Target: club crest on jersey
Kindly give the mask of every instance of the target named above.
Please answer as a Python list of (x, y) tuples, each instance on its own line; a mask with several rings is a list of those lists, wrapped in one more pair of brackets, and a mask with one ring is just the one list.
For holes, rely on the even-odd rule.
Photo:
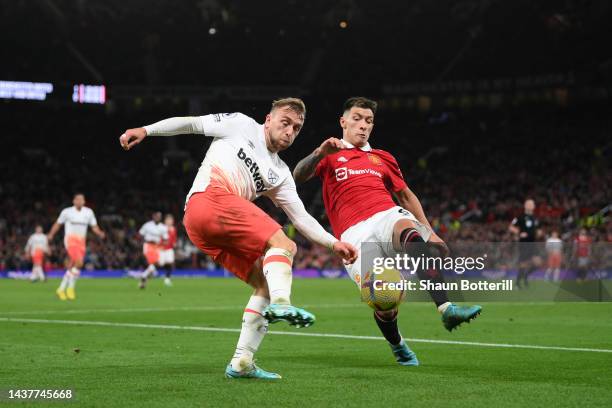
[(370, 161), (371, 162), (376, 165), (382, 165), (382, 161), (380, 157), (376, 155), (368, 153), (367, 156)]
[(257, 194), (266, 191), (266, 189), (264, 185), (264, 181), (261, 175), (260, 170), (258, 164), (254, 160), (247, 156), (243, 148), (240, 148), (237, 154), (238, 158), (245, 163), (251, 174), (254, 182)]
[(337, 181), (341, 181), (347, 179), (348, 175), (348, 172), (346, 167), (342, 167), (340, 168), (336, 168), (335, 171), (336, 179)]
[(278, 181), (279, 177), (272, 169), (269, 169), (268, 176), (268, 181), (273, 185)]

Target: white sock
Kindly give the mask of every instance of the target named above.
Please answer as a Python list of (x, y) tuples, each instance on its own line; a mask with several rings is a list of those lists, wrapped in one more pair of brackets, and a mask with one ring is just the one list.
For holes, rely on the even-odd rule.
[(74, 267), (72, 269), (71, 267), (70, 273), (71, 275), (68, 282), (68, 287), (74, 289), (76, 282), (80, 274), (80, 272), (78, 268)]
[(35, 266), (33, 269), (33, 271), (35, 278), (40, 280), (44, 280), (44, 274), (43, 270), (41, 266)]
[(30, 281), (34, 281), (38, 279), (37, 267), (35, 265), (32, 269), (30, 277)]
[(231, 368), (237, 371), (243, 371), (252, 364), (254, 355), (262, 341), (268, 329), (268, 322), (261, 314), (263, 310), (269, 303), (268, 299), (264, 297), (254, 295), (251, 296), (243, 314), (242, 327), (236, 350), (231, 361)]
[(291, 304), (290, 300), (292, 280), (292, 263), (293, 257), (290, 251), (279, 248), (270, 248), (265, 254), (263, 262), (263, 272), (268, 284), (270, 296), (270, 303), (279, 304)]
[(555, 282), (559, 281), (560, 275), (560, 269), (558, 268), (557, 267), (554, 271), (554, 275), (553, 279)]
[(147, 268), (145, 270), (143, 274), (143, 278), (147, 279), (152, 275), (155, 273), (156, 269), (154, 264), (149, 264)]
[(437, 307), (439, 313), (443, 314), (448, 307), (453, 304), (450, 302), (446, 302), (441, 305)]
[(69, 270), (67, 270), (64, 275), (62, 279), (61, 283), (59, 287), (59, 290), (64, 291), (66, 288), (70, 279), (70, 277), (71, 275)]

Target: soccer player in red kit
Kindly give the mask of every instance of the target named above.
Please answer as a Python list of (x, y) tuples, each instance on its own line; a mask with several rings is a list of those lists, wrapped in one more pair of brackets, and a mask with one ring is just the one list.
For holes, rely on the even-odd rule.
[(174, 218), (172, 214), (166, 214), (164, 218), (164, 223), (167, 228), (168, 234), (168, 239), (164, 245), (163, 249), (160, 253), (160, 265), (164, 267), (165, 273), (164, 284), (167, 286), (172, 286), (171, 277), (173, 271), (175, 267), (175, 253), (174, 248), (177, 241), (177, 231), (174, 225)]
[[(395, 158), (387, 151), (371, 148), (368, 141), (373, 126), (377, 103), (364, 97), (353, 97), (345, 102), (340, 124), (343, 130), (343, 139), (330, 138), (325, 141), (311, 154), (298, 163), (293, 173), (296, 183), (304, 182), (316, 175), (322, 180), (324, 204), (335, 236), (345, 242), (352, 244), (360, 250), (359, 258), (353, 263), (346, 266), (348, 273), (358, 286), (369, 271), (362, 271), (361, 261), (370, 257), (392, 257), (399, 253), (406, 253), (412, 256), (445, 254), (448, 250), (445, 244), (433, 231), (416, 196), (407, 186)], [(374, 318), (383, 335), (387, 340), (398, 363), (407, 366), (418, 366), (418, 360), (400, 335), (397, 324), (397, 308), (387, 311), (374, 311)], [(480, 306), (463, 307), (452, 304), (444, 290), (430, 290), (430, 294), (442, 316), (443, 325), (450, 331), (459, 325), (476, 317), (482, 311)], [(426, 279), (434, 283), (443, 282), (443, 277), (437, 270), (416, 270), (419, 279)], [(377, 243), (372, 248), (361, 245), (367, 242)], [(393, 201), (392, 193), (396, 196), (400, 206)]]
[(578, 235), (574, 240), (574, 257), (576, 261), (577, 269), (577, 279), (580, 283), (587, 278), (590, 261), (592, 240), (589, 236), (585, 228), (581, 228)]

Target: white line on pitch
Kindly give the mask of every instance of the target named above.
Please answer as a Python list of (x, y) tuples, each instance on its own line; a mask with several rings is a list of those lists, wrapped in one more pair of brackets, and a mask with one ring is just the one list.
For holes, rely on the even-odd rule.
[[(26, 311), (16, 311), (0, 312), (0, 316), (4, 316), (40, 314), (48, 315), (49, 314), (77, 314), (100, 313), (139, 313), (173, 311), (205, 311), (236, 310), (242, 310), (245, 306), (187, 306), (185, 307), (167, 307), (145, 308), (126, 308), (104, 309), (86, 309), (48, 310)], [(360, 302), (346, 304), (321, 304), (303, 305), (303, 307), (314, 308), (351, 308), (360, 307)]]
[[(0, 322), (31, 323), (56, 324), (120, 327), (156, 329), (219, 332), (229, 332), (238, 333), (241, 329), (192, 326), (168, 325), (155, 324), (129, 323), (93, 321), (55, 320), (0, 317)], [(581, 348), (571, 347), (547, 346), (515, 344), (474, 342), (464, 341), (441, 340), (410, 338), (406, 338), (407, 341), (412, 342), (438, 344), (447, 344), (486, 347), (531, 349), (563, 351), (590, 352), (612, 353), (612, 349)], [(364, 340), (385, 340), (381, 337), (337, 334), (295, 332), (288, 332), (270, 331), (269, 334), (280, 335), (349, 339)]]

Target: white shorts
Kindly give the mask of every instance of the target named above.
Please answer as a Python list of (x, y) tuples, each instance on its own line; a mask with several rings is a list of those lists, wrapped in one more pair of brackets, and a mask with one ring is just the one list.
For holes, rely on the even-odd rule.
[(161, 266), (171, 264), (175, 262), (175, 256), (174, 249), (166, 249), (160, 251), (159, 264)]
[(375, 214), (371, 217), (352, 226), (345, 231), (341, 236), (341, 241), (349, 243), (356, 247), (359, 253), (355, 263), (349, 265), (345, 265), (346, 270), (353, 281), (359, 286), (361, 285), (362, 271), (362, 265), (372, 265), (372, 260), (377, 257), (393, 257), (398, 253), (393, 247), (392, 241), (394, 226), (400, 220), (404, 219), (412, 221), (416, 225), (416, 229), (426, 242), (428, 241), (432, 233), (430, 229), (415, 218), (413, 214), (399, 206), (395, 206), (387, 210)]

